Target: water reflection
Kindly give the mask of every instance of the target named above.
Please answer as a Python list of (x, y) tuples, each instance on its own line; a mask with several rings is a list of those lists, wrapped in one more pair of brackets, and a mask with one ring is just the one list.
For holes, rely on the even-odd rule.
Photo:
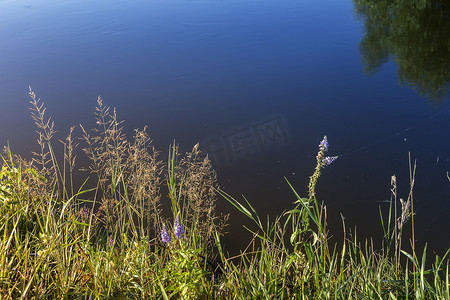
[(353, 0), (354, 4), (355, 14), (364, 21), (365, 33), (360, 43), (360, 50), (365, 70), (370, 74), (376, 73), (391, 55), (398, 67), (398, 75), (400, 83), (412, 87), (421, 95), (425, 95), (434, 100), (441, 100), (448, 95), (450, 78), (450, 20), (449, 16), (450, 6), (448, 0), (386, 0), (382, 1), (374, 0)]

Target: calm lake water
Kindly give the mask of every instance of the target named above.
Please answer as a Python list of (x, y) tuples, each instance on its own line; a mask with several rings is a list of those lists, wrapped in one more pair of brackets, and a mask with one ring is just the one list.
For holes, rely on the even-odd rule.
[[(116, 107), (128, 133), (147, 124), (156, 147), (164, 152), (175, 138), (185, 152), (198, 142), (213, 160), (222, 188), (239, 199), (242, 194), (257, 208), (261, 216), (278, 214), (292, 207), (294, 198), (285, 181), (284, 176), (306, 197), (308, 177), (313, 173), (318, 144), (326, 134), (330, 144), (329, 155), (340, 155), (339, 159), (324, 171), (318, 185), (318, 197), (328, 205), (331, 234), (341, 237), (340, 212), (345, 218), (347, 226), (357, 229), (359, 237), (379, 236), (381, 229), (377, 207), (389, 208), (391, 175), (397, 176), (400, 197), (407, 199), (409, 185), (408, 152), (417, 162), (415, 191), (416, 237), (419, 243), (429, 242), (428, 248), (440, 254), (450, 246), (450, 183), (446, 175), (450, 168), (450, 115), (448, 94), (450, 77), (450, 35), (449, 6), (443, 1), (429, 1), (428, 6), (418, 7), (413, 0), (387, 6), (371, 0), (265, 0), (226, 0), (64, 1), (0, 0), (0, 145), (10, 144), (14, 152), (26, 155), (38, 149), (32, 120), (29, 116), (27, 91), (29, 84), (44, 101), (62, 137), (72, 125), (94, 126), (93, 114), (97, 96), (101, 95), (108, 106)], [(232, 213), (226, 244), (229, 250), (243, 245), (248, 238), (241, 225), (246, 222), (231, 205), (220, 199), (218, 210)]]

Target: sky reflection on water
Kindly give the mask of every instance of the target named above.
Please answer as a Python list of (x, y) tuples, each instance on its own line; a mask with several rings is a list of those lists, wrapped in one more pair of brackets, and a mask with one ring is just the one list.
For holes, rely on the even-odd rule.
[[(157, 148), (164, 151), (175, 138), (186, 151), (199, 141), (205, 151), (212, 141), (220, 141), (210, 151), (223, 189), (237, 197), (243, 193), (263, 215), (279, 213), (291, 207), (294, 199), (285, 181), (284, 175), (306, 196), (308, 177), (313, 171), (318, 144), (325, 133), (330, 139), (330, 155), (340, 155), (339, 159), (325, 171), (318, 184), (318, 196), (329, 204), (330, 221), (339, 236), (341, 211), (352, 228), (357, 224), (362, 236), (380, 232), (378, 205), (386, 206), (391, 175), (397, 175), (400, 195), (406, 198), (408, 189), (408, 151), (417, 160), (416, 199), (418, 240), (430, 240), (429, 249), (440, 251), (450, 245), (450, 239), (441, 233), (442, 228), (450, 228), (449, 182), (445, 175), (450, 168), (450, 141), (445, 138), (450, 124), (448, 95), (435, 102), (398, 82), (398, 66), (386, 55), (382, 56), (371, 77), (365, 73), (367, 57), (361, 52), (365, 23), (355, 15), (352, 1), (246, 1), (60, 1), (0, 1), (0, 144), (9, 144), (22, 155), (38, 148), (30, 142), (36, 139), (28, 109), (27, 89), (30, 84), (46, 104), (62, 136), (71, 126), (81, 123), (91, 128), (94, 124), (93, 112), (98, 94), (103, 96), (105, 104), (118, 108), (119, 117), (124, 119), (127, 132), (148, 125)], [(236, 235), (244, 221), (226, 202), (217, 204), (222, 211), (233, 211), (229, 231)], [(242, 150), (242, 136), (250, 140), (254, 147)], [(258, 138), (258, 130), (275, 134), (271, 139)], [(239, 243), (236, 238), (229, 238), (230, 249)], [(221, 146), (224, 152), (215, 153)]]

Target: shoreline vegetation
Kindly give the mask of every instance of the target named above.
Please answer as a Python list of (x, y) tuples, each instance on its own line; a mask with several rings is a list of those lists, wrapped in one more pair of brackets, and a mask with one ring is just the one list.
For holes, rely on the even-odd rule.
[[(145, 129), (136, 131), (132, 140), (127, 141), (115, 111), (104, 105), (100, 97), (95, 111), (97, 127), (90, 131), (80, 125), (81, 137), (77, 139), (73, 134), (75, 127), (70, 128), (68, 136), (62, 143), (64, 147), (63, 160), (54, 150), (55, 131), (53, 122), (45, 114), (45, 105), (30, 88), (31, 115), (37, 127), (39, 150), (30, 161), (14, 154), (6, 146), (1, 157), (0, 188), (0, 299), (291, 299), (450, 299), (449, 250), (442, 256), (427, 257), (426, 245), (422, 252), (416, 251), (414, 241), (413, 191), (415, 167), (410, 165), (410, 192), (406, 199), (398, 198), (395, 175), (391, 179), (391, 205), (387, 215), (380, 214), (384, 237), (381, 247), (375, 247), (371, 241), (358, 242), (356, 233), (348, 230), (343, 219), (344, 236), (339, 246), (330, 244), (326, 205), (316, 198), (316, 186), (321, 174), (337, 157), (325, 156), (328, 149), (327, 137), (320, 141), (316, 167), (310, 179), (307, 197), (301, 197), (287, 180), (297, 200), (291, 208), (273, 219), (262, 220), (247, 198), (240, 202), (221, 190), (208, 157), (200, 153), (197, 143), (189, 153), (181, 154), (176, 144), (170, 145), (168, 162), (161, 161)], [(225, 199), (255, 224), (253, 229), (248, 228), (253, 237), (239, 255), (231, 257), (222, 250), (221, 238), (228, 216), (215, 214), (215, 204), (218, 199)], [(78, 173), (77, 156), (83, 153), (91, 163), (82, 173)], [(404, 226), (411, 226), (413, 236), (410, 244), (402, 238)], [(169, 213), (161, 208), (164, 201), (168, 202)]]

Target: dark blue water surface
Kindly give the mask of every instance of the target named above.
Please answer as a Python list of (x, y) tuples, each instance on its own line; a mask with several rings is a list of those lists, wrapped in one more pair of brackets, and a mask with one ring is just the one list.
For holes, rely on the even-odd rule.
[[(339, 159), (324, 171), (317, 188), (318, 197), (327, 204), (331, 234), (341, 236), (340, 212), (346, 219), (347, 225), (357, 230), (361, 238), (381, 233), (377, 206), (387, 209), (390, 196), (390, 177), (397, 176), (400, 197), (407, 199), (409, 187), (408, 152), (417, 162), (415, 191), (416, 237), (419, 243), (429, 242), (428, 248), (440, 253), (450, 247), (450, 183), (446, 175), (450, 168), (450, 120), (448, 100), (449, 58), (444, 50), (450, 48), (444, 34), (450, 31), (447, 8), (443, 7), (442, 23), (424, 26), (427, 37), (437, 34), (433, 41), (421, 41), (419, 32), (401, 33), (403, 29), (413, 27), (392, 22), (402, 36), (397, 39), (382, 22), (379, 31), (372, 25), (382, 19), (361, 8), (366, 1), (260, 0), (152, 1), (60, 1), (0, 0), (0, 144), (5, 145), (8, 140), (14, 152), (25, 155), (38, 149), (32, 120), (29, 116), (28, 85), (44, 100), (62, 137), (70, 126), (80, 124), (94, 126), (93, 114), (97, 96), (101, 95), (107, 105), (116, 107), (128, 133), (147, 124), (156, 147), (165, 152), (174, 138), (185, 152), (198, 142), (213, 160), (222, 188), (238, 198), (243, 193), (263, 216), (273, 216), (292, 207), (294, 198), (285, 181), (285, 175), (303, 196), (307, 196), (307, 182), (314, 169), (317, 146), (325, 134), (329, 137), (330, 155), (340, 155)], [(248, 237), (242, 233), (243, 220), (229, 203), (219, 200), (218, 210), (232, 213), (226, 241), (229, 248), (240, 247)], [(431, 45), (428, 52), (416, 44)]]

